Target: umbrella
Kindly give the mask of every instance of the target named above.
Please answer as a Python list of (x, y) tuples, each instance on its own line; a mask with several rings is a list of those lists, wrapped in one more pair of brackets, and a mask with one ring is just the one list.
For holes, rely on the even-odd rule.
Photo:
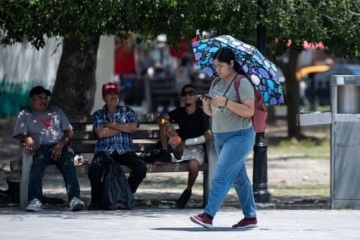
[(276, 65), (271, 62), (267, 59), (254, 47), (238, 40), (228, 35), (223, 35), (217, 37), (199, 40), (192, 43), (192, 48), (194, 53), (197, 66), (206, 74), (212, 78), (216, 77), (216, 72), (213, 60), (213, 55), (220, 47), (227, 47), (233, 50), (236, 59), (246, 74), (251, 80), (256, 89), (260, 91), (266, 105), (272, 105), (284, 103), (284, 100), (282, 92), (282, 87), (279, 78)]
[(301, 68), (296, 74), (297, 80), (299, 80), (303, 77), (309, 74), (314, 73), (318, 73), (326, 71), (331, 67), (328, 65), (312, 65), (314, 66), (309, 66)]

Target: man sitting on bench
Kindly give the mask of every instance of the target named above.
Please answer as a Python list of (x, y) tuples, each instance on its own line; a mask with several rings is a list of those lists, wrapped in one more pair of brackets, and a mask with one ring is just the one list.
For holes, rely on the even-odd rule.
[(48, 97), (52, 95), (49, 90), (45, 89), (41, 86), (35, 86), (29, 93), (31, 105), (31, 109), (22, 110), (19, 114), (14, 130), (13, 136), (21, 140), (25, 145), (27, 153), (33, 155), (33, 162), (31, 167), (28, 192), (28, 197), (30, 202), (26, 210), (32, 212), (38, 212), (42, 210), (42, 180), (46, 166), (53, 162), (59, 168), (64, 178), (69, 201), (69, 210), (74, 211), (82, 210), (85, 207), (84, 202), (79, 199), (80, 189), (74, 164), (74, 153), (69, 144), (74, 134), (72, 127), (68, 119), (62, 110), (57, 107), (49, 107)]
[[(192, 192), (192, 188), (198, 175), (200, 166), (204, 163), (205, 159), (204, 143), (211, 140), (212, 136), (210, 128), (209, 118), (197, 105), (196, 87), (191, 84), (186, 84), (181, 91), (181, 97), (185, 106), (179, 107), (165, 115), (160, 116), (155, 120), (159, 124), (160, 132), (160, 136), (162, 151), (158, 154), (158, 159), (166, 162), (171, 161), (175, 162), (186, 161), (189, 166), (189, 171), (187, 187), (176, 202), (176, 207), (180, 208), (184, 208), (191, 196)], [(169, 122), (174, 121), (179, 124), (178, 134), (174, 134), (173, 128)], [(173, 149), (173, 154), (168, 153), (168, 143)]]
[(102, 98), (105, 104), (102, 108), (96, 111), (93, 115), (93, 129), (98, 138), (93, 159), (89, 168), (88, 175), (91, 185), (91, 203), (87, 210), (95, 210), (103, 208), (101, 201), (102, 185), (102, 180), (105, 170), (111, 159), (120, 164), (129, 167), (131, 171), (128, 182), (133, 193), (135, 193), (140, 184), (146, 176), (147, 169), (145, 164), (141, 158), (135, 153), (132, 135), (137, 129), (137, 117), (135, 113), (130, 107), (124, 106), (119, 106), (119, 90), (116, 83), (110, 82), (102, 85)]

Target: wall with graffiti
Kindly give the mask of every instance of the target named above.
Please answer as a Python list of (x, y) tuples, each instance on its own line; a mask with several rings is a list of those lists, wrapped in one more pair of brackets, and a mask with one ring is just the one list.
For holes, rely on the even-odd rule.
[[(56, 79), (56, 75), (62, 52), (62, 42), (61, 38), (51, 38), (46, 40), (44, 48), (38, 50), (34, 48), (28, 43), (19, 43), (9, 46), (0, 45), (0, 117), (14, 116), (18, 115), (19, 107), (28, 105), (28, 93), (31, 88), (37, 85), (42, 85), (48, 89), (52, 90)], [(94, 103), (94, 107), (93, 111), (99, 108), (104, 104), (101, 98), (100, 89), (103, 83), (112, 80), (113, 76), (114, 44), (114, 36), (101, 36), (98, 50), (96, 75), (97, 87)]]
[(17, 115), (20, 106), (26, 106), (28, 103), (28, 92), (32, 87), (40, 84), (51, 90), (52, 89), (56, 78), (56, 74), (62, 51), (61, 39), (52, 38), (46, 40), (45, 48), (37, 50), (27, 43), (18, 43), (8, 46), (0, 45), (0, 116), (12, 116)]

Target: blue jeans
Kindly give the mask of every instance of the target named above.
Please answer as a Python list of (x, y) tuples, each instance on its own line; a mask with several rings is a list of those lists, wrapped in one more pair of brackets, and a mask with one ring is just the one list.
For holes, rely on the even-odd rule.
[(252, 127), (251, 128), (234, 132), (220, 133), (214, 133), (215, 147), (217, 153), (218, 159), (215, 166), (214, 175), (212, 181), (212, 187), (209, 195), (208, 202), (204, 210), (204, 212), (214, 217), (221, 206), (232, 184), (233, 184), (238, 196), (243, 213), (245, 217), (256, 217), (256, 207), (251, 183), (247, 173), (245, 162), (249, 153), (253, 147), (254, 143), (254, 131)]
[(74, 165), (74, 154), (73, 150), (69, 146), (65, 146), (62, 151), (61, 155), (59, 159), (55, 161), (51, 159), (51, 148), (55, 145), (43, 145), (38, 148), (33, 158), (33, 163), (31, 169), (29, 183), (28, 197), (30, 201), (36, 198), (42, 201), (42, 185), (45, 168), (52, 163), (56, 165), (62, 174), (64, 179), (69, 202), (74, 197), (80, 197), (80, 189), (75, 166)]

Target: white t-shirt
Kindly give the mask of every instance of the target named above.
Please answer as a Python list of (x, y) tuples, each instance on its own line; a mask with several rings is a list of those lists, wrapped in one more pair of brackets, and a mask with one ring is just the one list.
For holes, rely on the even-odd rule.
[(64, 113), (63, 110), (57, 107), (50, 107), (46, 112), (42, 113), (33, 111), (34, 110), (28, 109), (22, 110), (19, 114), (14, 129), (13, 133), (13, 137), (17, 137), (21, 134), (31, 136), (38, 145), (48, 145), (55, 144), (59, 142), (63, 136), (65, 131), (72, 128), (72, 127), (68, 119)]

